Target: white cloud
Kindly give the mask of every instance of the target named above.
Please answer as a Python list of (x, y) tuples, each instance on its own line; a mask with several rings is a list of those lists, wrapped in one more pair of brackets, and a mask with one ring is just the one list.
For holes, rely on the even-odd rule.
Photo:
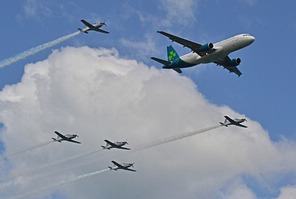
[[(295, 150), (296, 146), (294, 141), (283, 140), (274, 144), (259, 124), (249, 119), (248, 129), (232, 127), (222, 128), (172, 143), (133, 153), (120, 151), (103, 151), (89, 157), (83, 157), (44, 169), (37, 170), (39, 167), (74, 156), (98, 149), (105, 139), (118, 140), (128, 140), (132, 149), (134, 149), (170, 136), (217, 125), (225, 114), (235, 117), (243, 117), (226, 106), (221, 107), (208, 103), (191, 80), (172, 71), (160, 70), (145, 65), (134, 60), (121, 58), (115, 49), (93, 49), (86, 47), (76, 48), (68, 47), (51, 54), (47, 60), (27, 65), (21, 82), (14, 85), (6, 86), (0, 94), (0, 121), (6, 126), (0, 133), (8, 154), (51, 140), (54, 129), (66, 133), (78, 132), (81, 145), (67, 143), (46, 145), (14, 157), (9, 157), (11, 174), (35, 169), (35, 173), (16, 178), (18, 184), (5, 189), (8, 195), (20, 194), (38, 190), (58, 183), (82, 174), (106, 168), (113, 159), (122, 162), (136, 162), (137, 173), (121, 172), (106, 172), (99, 175), (64, 185), (60, 190), (71, 198), (166, 198), (213, 198), (219, 195), (219, 189), (233, 179), (239, 178), (243, 174), (248, 174), (267, 184), (266, 179), (276, 180), (273, 175), (296, 170)], [(247, 193), (252, 198), (252, 191), (242, 184), (228, 195), (232, 197), (240, 193)], [(46, 174), (47, 178), (36, 178)], [(47, 191), (38, 194), (49, 194)]]
[(228, 185), (227, 190), (221, 195), (221, 199), (238, 199), (236, 198), (245, 199), (255, 199), (257, 198), (255, 194), (244, 184), (240, 181), (239, 182), (235, 182), (230, 185)]
[(185, 0), (181, 1), (175, 0), (161, 0), (160, 3), (162, 11), (163, 9), (166, 13), (166, 17), (162, 22), (164, 25), (169, 26), (180, 24), (187, 25), (193, 22), (195, 22), (196, 18), (197, 7), (198, 1), (194, 0)]
[(136, 41), (129, 39), (124, 38), (120, 39), (120, 42), (127, 51), (130, 51), (129, 55), (135, 57), (136, 59), (143, 60), (147, 59), (147, 55), (149, 54), (152, 55), (158, 53), (155, 40), (155, 33), (152, 34), (146, 34), (144, 40), (138, 41)]
[(151, 26), (157, 29), (166, 27), (165, 28), (178, 26), (179, 28), (186, 27), (196, 22), (196, 18), (198, 10), (198, 1), (194, 0), (186, 0), (182, 1), (174, 0), (160, 0), (157, 4), (157, 9), (153, 12), (160, 12), (159, 16), (154, 13), (148, 12), (143, 11), (131, 6), (126, 6), (128, 13), (126, 17), (134, 17), (133, 14), (137, 15), (141, 23), (145, 26)]
[(279, 197), (276, 198), (279, 199), (294, 199), (296, 195), (296, 186), (294, 185), (295, 186), (290, 186), (284, 187), (281, 189)]
[(49, 7), (47, 1), (37, 0), (27, 0), (24, 2), (23, 9), (24, 13), (26, 17), (35, 17), (46, 16), (50, 16), (52, 15), (52, 11)]

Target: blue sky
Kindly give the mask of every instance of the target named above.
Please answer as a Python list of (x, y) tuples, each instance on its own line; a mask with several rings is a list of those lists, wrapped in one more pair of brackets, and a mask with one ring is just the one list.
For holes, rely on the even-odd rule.
[(205, 1), (192, 1), (188, 0), (178, 3), (172, 0), (133, 1), (129, 0), (96, 1), (92, 0), (85, 2), (75, 0), (71, 1), (45, 0), (27, 0), (15, 1), (3, 0), (0, 8), (2, 25), (0, 41), (2, 48), (0, 52), (0, 60), (6, 59), (31, 48), (77, 31), (77, 27), (82, 27), (80, 20), (85, 19), (92, 23), (103, 21), (107, 24), (103, 29), (110, 31), (109, 35), (95, 33), (81, 34), (55, 46), (15, 63), (0, 69), (0, 88), (3, 89), (6, 85), (17, 84), (21, 79), (24, 72), (24, 66), (29, 63), (34, 63), (46, 59), (51, 54), (53, 49), (59, 49), (67, 46), (99, 48), (116, 49), (121, 57), (128, 59), (134, 59), (149, 66), (161, 68), (160, 64), (150, 60), (151, 56), (166, 58), (166, 45), (173, 45), (180, 55), (190, 52), (190, 50), (170, 41), (165, 37), (157, 33), (158, 30), (166, 31), (200, 43), (216, 42), (241, 33), (248, 33), (256, 37), (255, 42), (248, 47), (230, 55), (233, 58), (240, 57), (242, 62), (239, 68), (243, 74), (240, 78), (213, 64), (201, 65), (183, 70), (182, 76), (188, 77), (195, 83), (196, 87), (209, 103), (221, 106), (228, 106), (235, 111), (261, 124), (263, 128), (267, 130), (272, 141), (279, 142), (284, 139), (296, 141), (295, 128), (296, 89), (294, 81), (296, 73), (293, 61), (294, 53), (294, 40), (296, 29), (295, 1), (289, 0), (284, 2), (251, 0), (231, 0), (226, 2), (221, 0)]
[[(171, 43), (168, 39), (156, 34), (156, 30), (164, 30), (198, 42), (215, 42), (239, 33), (247, 32), (255, 36), (257, 40), (249, 47), (231, 55), (242, 58), (241, 70), (244, 74), (239, 78), (211, 64), (202, 66), (202, 70), (195, 68), (185, 70), (184, 75), (189, 77), (196, 82), (198, 87), (208, 100), (218, 105), (227, 104), (239, 112), (260, 122), (270, 133), (272, 139), (278, 140), (280, 135), (290, 138), (295, 138), (294, 132), (295, 126), (293, 120), (295, 104), (294, 100), (296, 93), (293, 84), (293, 78), (296, 73), (292, 63), (293, 51), (292, 38), (296, 31), (295, 13), (293, 11), (294, 1), (279, 3), (277, 1), (263, 2), (252, 0), (237, 0), (226, 4), (221, 1), (196, 1), (193, 6), (195, 11), (182, 22), (178, 21), (178, 16), (171, 16), (177, 23), (165, 26), (148, 20), (149, 15), (166, 18), (165, 11), (157, 1), (152, 1), (148, 4), (140, 2), (120, 1), (90, 1), (86, 4), (78, 1), (20, 1), (16, 2), (4, 1), (1, 7), (2, 19), (2, 35), (0, 42), (5, 48), (0, 55), (0, 59), (5, 59), (23, 51), (46, 42), (75, 31), (77, 27), (81, 27), (80, 19), (86, 19), (94, 22), (98, 20), (106, 21), (108, 30), (113, 34), (107, 36), (95, 34), (80, 35), (53, 48), (69, 45), (79, 46), (80, 45), (111, 47), (118, 49), (121, 55), (138, 59), (149, 65), (159, 66), (148, 58), (151, 56), (166, 56), (165, 47)], [(49, 49), (0, 70), (0, 86), (18, 82), (22, 75), (24, 64), (37, 61), (46, 58), (52, 49)], [(134, 47), (128, 50), (122, 43), (123, 38), (138, 44), (149, 42), (153, 42), (158, 54), (145, 54), (133, 51), (143, 51), (142, 47), (138, 50)], [(173, 44), (180, 54), (190, 52), (177, 44)], [(146, 17), (146, 22), (139, 17)]]

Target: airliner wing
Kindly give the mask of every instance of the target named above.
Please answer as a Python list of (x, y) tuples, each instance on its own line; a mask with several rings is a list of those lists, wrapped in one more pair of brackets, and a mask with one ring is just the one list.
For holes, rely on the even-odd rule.
[(218, 60), (213, 63), (217, 63), (215, 64), (220, 65), (227, 69), (228, 70), (230, 71), (228, 72), (232, 72), (238, 75), (239, 76), (242, 74), (239, 69), (235, 66), (230, 66), (226, 63), (228, 63), (232, 60), (228, 57), (230, 56), (226, 56), (223, 60)]
[(188, 40), (185, 39), (171, 34), (167, 33), (163, 31), (159, 31), (157, 32), (167, 37), (173, 41), (174, 41), (184, 46), (189, 48), (193, 51), (197, 53), (198, 55), (203, 56), (204, 56), (204, 53), (203, 53), (199, 50), (202, 45), (198, 43)]

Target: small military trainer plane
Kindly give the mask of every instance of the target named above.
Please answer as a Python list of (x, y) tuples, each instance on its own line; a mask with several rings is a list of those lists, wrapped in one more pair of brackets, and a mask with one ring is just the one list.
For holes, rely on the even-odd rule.
[(126, 142), (112, 142), (108, 140), (103, 140), (106, 142), (106, 146), (100, 146), (104, 149), (106, 149), (110, 150), (112, 148), (122, 149), (126, 150), (130, 150), (130, 148), (123, 147), (124, 145), (128, 145), (128, 143)]
[(74, 140), (73, 139), (80, 136), (76, 135), (78, 134), (70, 134), (64, 135), (56, 131), (53, 133), (57, 134), (57, 138), (52, 138), (54, 141), (62, 143), (60, 142), (65, 141), (71, 142), (75, 143), (80, 144), (82, 143)]
[(111, 162), (115, 165), (112, 167), (109, 166), (108, 168), (111, 170), (115, 170), (116, 171), (120, 169), (123, 170), (131, 171), (136, 172), (136, 170), (132, 169), (130, 169), (130, 167), (134, 167), (134, 163), (126, 163), (120, 164), (115, 161), (113, 161)]
[(240, 127), (247, 128), (247, 126), (240, 124), (248, 120), (244, 119), (231, 119), (231, 118), (227, 116), (223, 116), (225, 117), (225, 119), (224, 123), (220, 122), (221, 125), (224, 126), (228, 127), (230, 125), (235, 125)]
[(81, 31), (81, 32), (85, 32), (84, 33), (88, 34), (88, 31), (92, 31), (91, 30), (107, 34), (110, 33), (106, 31), (99, 28), (101, 28), (104, 24), (106, 27), (106, 23), (102, 22), (98, 24), (95, 24), (93, 25), (86, 21), (82, 19), (81, 22), (86, 26), (83, 29), (79, 28), (77, 29)]

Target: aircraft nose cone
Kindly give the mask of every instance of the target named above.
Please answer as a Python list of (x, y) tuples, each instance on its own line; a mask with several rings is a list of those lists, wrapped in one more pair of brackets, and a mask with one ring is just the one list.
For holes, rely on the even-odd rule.
[(252, 44), (255, 40), (255, 37), (253, 36), (249, 36), (249, 39)]

